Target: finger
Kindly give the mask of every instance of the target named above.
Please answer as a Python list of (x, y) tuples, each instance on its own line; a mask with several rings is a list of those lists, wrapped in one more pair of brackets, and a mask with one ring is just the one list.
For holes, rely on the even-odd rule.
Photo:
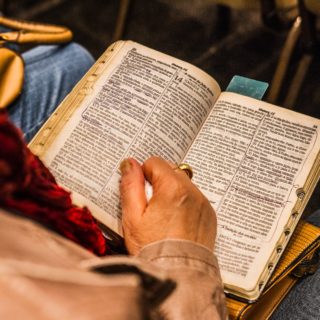
[(145, 181), (144, 174), (141, 167), (137, 161), (131, 158), (122, 161), (120, 165), (121, 176), (120, 191), (122, 211), (123, 216), (121, 218), (130, 224), (134, 224), (138, 222), (144, 211), (147, 205), (145, 193)]
[(173, 169), (174, 165), (158, 157), (151, 157), (145, 161), (142, 167), (144, 174), (144, 175), (148, 181), (149, 181), (152, 185), (155, 190), (158, 186), (158, 185), (164, 182), (169, 183), (170, 180), (174, 179), (175, 174)]
[(167, 162), (172, 169), (173, 169), (177, 168), (178, 164), (175, 163), (167, 160), (166, 162)]
[(174, 187), (181, 187), (181, 182), (184, 187), (189, 187), (193, 186), (192, 182), (186, 173), (182, 170), (178, 169), (177, 165), (165, 160), (158, 157), (152, 157), (145, 161), (142, 167), (145, 176), (148, 181), (152, 184), (153, 190), (153, 195), (158, 194), (158, 192), (164, 192), (166, 193), (171, 190), (174, 190)]
[(185, 177), (185, 174), (191, 181), (191, 177), (190, 179), (189, 174), (185, 173), (187, 172), (179, 168), (179, 164), (171, 162), (171, 161), (166, 160), (166, 161), (175, 173), (173, 174), (176, 174), (180, 176), (180, 175), (184, 177)]

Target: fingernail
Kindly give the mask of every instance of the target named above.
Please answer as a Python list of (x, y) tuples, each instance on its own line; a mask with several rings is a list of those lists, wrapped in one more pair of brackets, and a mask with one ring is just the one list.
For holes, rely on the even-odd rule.
[(122, 175), (129, 173), (132, 168), (132, 166), (131, 162), (127, 159), (123, 160), (120, 164), (120, 170)]

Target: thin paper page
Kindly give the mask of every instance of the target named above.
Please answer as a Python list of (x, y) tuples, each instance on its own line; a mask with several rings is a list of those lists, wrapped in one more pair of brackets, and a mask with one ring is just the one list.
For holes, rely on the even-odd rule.
[(252, 291), (271, 254), (277, 243), (292, 212), (291, 211), (297, 200), (297, 189), (302, 188), (319, 150), (320, 141), (319, 136), (320, 120), (292, 112), (254, 99), (231, 93), (222, 93), (216, 104), (190, 149), (184, 161), (195, 167), (193, 180), (206, 195), (217, 212), (218, 220), (218, 234), (215, 251), (218, 257), (224, 283), (241, 287)]
[(153, 154), (174, 162), (180, 162), (209, 112), (220, 92), (218, 85), (214, 80), (202, 71), (184, 62), (131, 42), (127, 42), (105, 71), (102, 77), (96, 82), (93, 93), (87, 96), (58, 136), (45, 155), (44, 160), (60, 184), (72, 191), (75, 202), (80, 205), (87, 205), (96, 217), (114, 231), (121, 234), (119, 198), (119, 164), (123, 158), (133, 157), (142, 162)]

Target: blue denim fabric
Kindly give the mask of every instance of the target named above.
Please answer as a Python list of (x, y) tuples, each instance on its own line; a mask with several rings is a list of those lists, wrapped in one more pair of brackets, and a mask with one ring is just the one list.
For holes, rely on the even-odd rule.
[[(297, 284), (294, 287), (284, 300), (280, 305), (271, 318), (271, 320), (320, 320), (320, 269), (314, 274), (303, 279)], [(309, 217), (308, 220), (311, 223), (320, 227), (320, 210), (318, 210)]]
[(14, 104), (9, 109), (10, 119), (23, 131), (25, 140), (29, 142), (35, 134), (62, 100), (82, 77), (91, 66), (94, 61), (92, 57), (84, 48), (74, 42), (64, 46), (39, 46), (23, 54), (25, 65), (25, 80), (22, 94)]

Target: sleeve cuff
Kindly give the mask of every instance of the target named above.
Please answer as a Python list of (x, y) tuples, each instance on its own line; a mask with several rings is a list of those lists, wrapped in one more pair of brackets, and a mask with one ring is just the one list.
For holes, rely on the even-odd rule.
[(155, 242), (143, 247), (138, 256), (143, 259), (154, 263), (166, 269), (172, 269), (184, 267), (207, 273), (207, 274), (216, 279), (218, 273), (220, 275), (218, 263), (214, 253), (204, 246), (188, 240), (167, 239), (161, 241)]

